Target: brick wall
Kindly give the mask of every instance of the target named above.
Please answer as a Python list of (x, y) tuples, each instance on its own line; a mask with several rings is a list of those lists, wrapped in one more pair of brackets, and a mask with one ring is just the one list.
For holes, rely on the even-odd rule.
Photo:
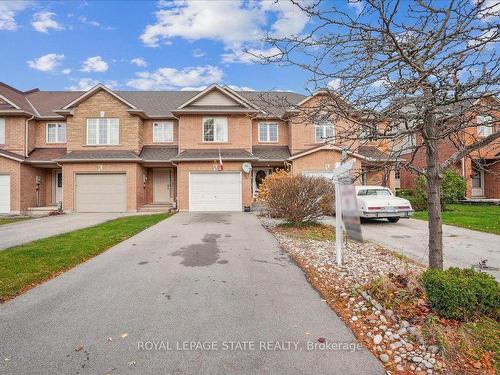
[(498, 162), (485, 169), (484, 175), (485, 197), (492, 199), (500, 199), (500, 164)]
[(25, 117), (19, 116), (2, 116), (5, 120), (5, 144), (0, 144), (0, 149), (2, 149), (17, 153), (24, 156), (25, 132)]
[[(30, 149), (35, 148), (62, 148), (66, 147), (66, 143), (46, 143), (46, 131), (48, 123), (65, 123), (65, 120), (58, 120), (56, 121), (38, 121), (34, 122), (33, 128), (30, 127), (30, 132), (29, 136), (30, 140)], [(31, 140), (33, 136), (34, 140)]]
[(223, 143), (211, 142), (203, 142), (203, 118), (211, 116), (195, 115), (181, 115), (179, 122), (179, 150), (192, 149), (203, 149), (226, 148), (237, 148), (244, 149), (251, 152), (252, 145), (251, 140), (252, 122), (250, 118), (243, 115), (218, 115), (214, 117), (227, 117), (228, 121), (228, 142)]
[[(102, 150), (130, 150), (139, 152), (142, 147), (141, 141), (142, 121), (138, 116), (131, 115), (127, 112), (128, 106), (123, 103), (107, 92), (103, 90), (96, 93), (74, 108), (74, 115), (67, 118), (67, 145), (68, 151), (77, 150), (93, 150), (97, 149)], [(118, 118), (120, 123), (119, 145), (111, 146), (87, 146), (86, 131), (86, 120), (89, 118), (99, 118), (102, 111), (105, 118)]]

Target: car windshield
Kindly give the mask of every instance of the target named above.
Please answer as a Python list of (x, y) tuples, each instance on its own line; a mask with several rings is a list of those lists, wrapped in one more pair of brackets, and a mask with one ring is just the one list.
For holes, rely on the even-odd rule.
[(391, 196), (391, 194), (389, 190), (385, 189), (363, 189), (358, 192), (358, 196)]

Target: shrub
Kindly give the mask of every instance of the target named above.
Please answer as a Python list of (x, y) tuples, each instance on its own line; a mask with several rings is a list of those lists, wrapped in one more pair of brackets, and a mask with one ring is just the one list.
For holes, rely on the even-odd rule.
[[(446, 204), (451, 204), (456, 203), (465, 196), (466, 190), (466, 180), (453, 169), (448, 169), (444, 171), (441, 189), (441, 205), (443, 210)], [(419, 211), (427, 209), (427, 182), (425, 176), (422, 175), (417, 178), (414, 196), (410, 200), (415, 210)]]
[(454, 170), (450, 169), (444, 171), (443, 175), (443, 179), (441, 191), (441, 199), (444, 204), (450, 204), (457, 203), (459, 200), (464, 198), (466, 193), (466, 182), (464, 178)]
[(445, 318), (461, 320), (468, 320), (482, 315), (494, 318), (498, 318), (500, 307), (500, 289), (496, 280), (490, 275), (469, 269), (450, 268), (446, 271), (430, 269), (425, 272), (422, 277), (422, 282), (426, 291), (431, 308), (438, 314)]
[(283, 218), (292, 223), (297, 224), (316, 219), (328, 213), (325, 208), (325, 199), (333, 199), (334, 189), (332, 182), (325, 178), (311, 177), (299, 175), (297, 176), (283, 175), (278, 178), (266, 178), (265, 183), (265, 194), (261, 199), (271, 216)]
[(265, 178), (262, 182), (259, 187), (259, 194), (257, 199), (260, 201), (264, 202), (266, 199), (268, 195), (268, 190), (269, 190), (268, 186), (273, 183), (273, 181), (281, 179), (291, 177), (292, 175), (284, 169), (280, 169), (272, 173)]

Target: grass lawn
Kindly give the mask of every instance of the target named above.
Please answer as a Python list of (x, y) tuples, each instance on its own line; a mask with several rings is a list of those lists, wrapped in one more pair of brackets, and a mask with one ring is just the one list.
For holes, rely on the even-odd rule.
[(113, 220), (90, 227), (38, 240), (25, 244), (13, 247), (0, 251), (0, 302), (7, 300), (34, 286), (55, 276), (103, 252), (107, 249), (115, 245), (172, 215), (170, 214), (163, 213), (151, 215), (130, 216)]
[[(443, 223), (469, 229), (497, 234), (500, 234), (500, 206), (490, 205), (477, 205), (454, 204), (446, 206), (446, 211), (442, 212)], [(428, 220), (428, 211), (422, 211), (420, 212), (415, 212), (412, 217), (417, 219)]]
[(9, 224), (17, 222), (32, 219), (29, 217), (0, 217), (0, 225)]

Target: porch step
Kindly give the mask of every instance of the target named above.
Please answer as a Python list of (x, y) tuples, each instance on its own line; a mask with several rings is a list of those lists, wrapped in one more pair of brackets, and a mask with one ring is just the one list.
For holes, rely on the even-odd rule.
[(57, 204), (52, 206), (34, 207), (29, 207), (26, 212), (27, 215), (31, 217), (38, 217), (47, 216), (54, 212), (58, 212), (58, 208)]
[(171, 203), (167, 203), (169, 204), (147, 204), (140, 207), (138, 211), (141, 212), (166, 212), (175, 211), (175, 206)]

